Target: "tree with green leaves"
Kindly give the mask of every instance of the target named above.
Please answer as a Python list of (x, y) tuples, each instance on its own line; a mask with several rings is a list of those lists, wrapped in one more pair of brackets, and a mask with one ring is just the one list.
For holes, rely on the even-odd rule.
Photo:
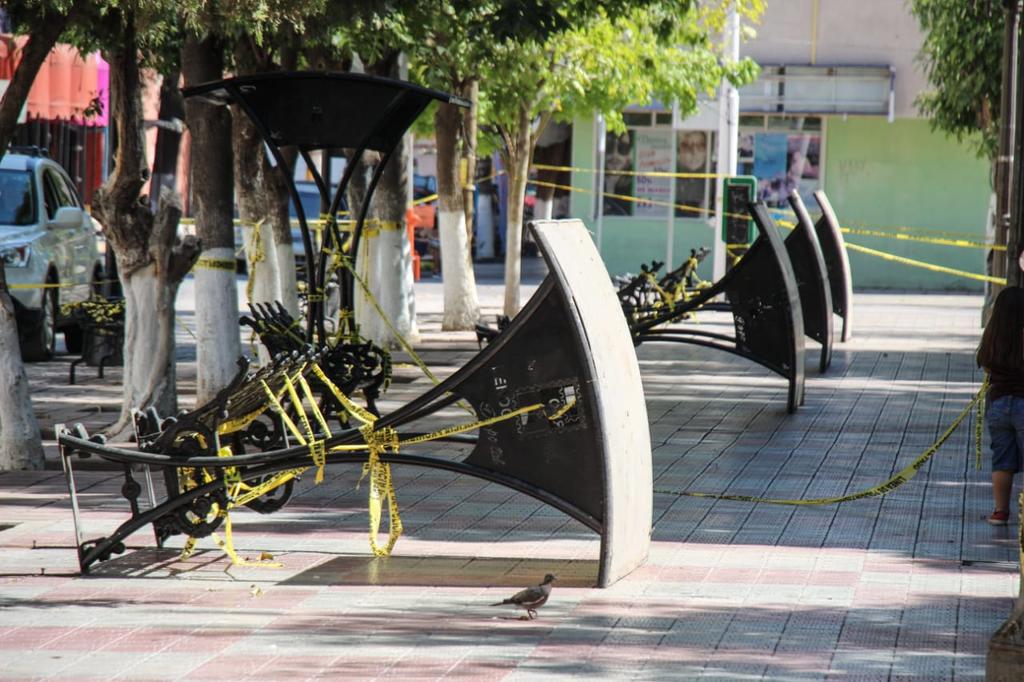
[[(1006, 1), (962, 2), (956, 0), (913, 0), (912, 10), (918, 19), (925, 36), (920, 55), (931, 89), (919, 95), (916, 102), (922, 112), (929, 117), (932, 129), (944, 132), (974, 147), (978, 154), (986, 156), (993, 165), (993, 189), (995, 196), (995, 244), (1006, 245), (1008, 241), (1009, 192), (1012, 149), (1000, 150), (1000, 130), (1008, 102), (1003, 99), (1003, 87), (1011, 87), (1002, 63), (1007, 39), (1012, 35), (1012, 27), (1008, 25)], [(1001, 277), (1016, 274), (1017, 266), (1007, 267), (1016, 258), (997, 251), (988, 251), (987, 271), (991, 275)], [(1001, 287), (989, 284), (985, 311)], [(1004, 136), (1003, 146), (1013, 143)]]
[[(695, 110), (699, 91), (712, 94), (724, 77), (736, 85), (749, 82), (757, 75), (757, 65), (748, 58), (732, 64), (722, 60), (712, 39), (711, 28), (724, 22), (729, 1), (705, 8), (688, 2), (639, 2), (616, 16), (599, 6), (591, 18), (576, 19), (572, 25), (543, 39), (511, 37), (495, 46), (482, 77), (485, 129), (498, 138), (498, 146), (510, 178), (507, 210), (504, 313), (510, 316), (518, 312), (522, 211), (529, 166), (538, 137), (551, 119), (569, 121), (581, 114), (603, 113), (612, 131), (625, 130), (620, 111), (632, 104), (648, 104), (656, 99), (665, 102), (676, 101), (684, 115)], [(758, 16), (761, 2), (740, 3), (745, 15)]]
[(920, 56), (932, 90), (920, 93), (916, 102), (922, 112), (929, 117), (932, 128), (951, 134), (959, 141), (969, 143), (991, 160), (995, 158), (998, 146), (1002, 89), (1002, 70), (1003, 44), (1006, 15), (1002, 2), (992, 0), (981, 2), (963, 2), (959, 0), (913, 0), (912, 9), (925, 34)]

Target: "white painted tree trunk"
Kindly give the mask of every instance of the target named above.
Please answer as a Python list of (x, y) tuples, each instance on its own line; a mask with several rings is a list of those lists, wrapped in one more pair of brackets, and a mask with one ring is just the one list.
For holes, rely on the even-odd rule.
[(444, 310), (442, 330), (472, 330), (479, 318), (479, 304), (476, 289), (475, 278), (469, 253), (470, 249), (463, 210), (451, 211), (440, 210), (438, 214), (442, 268)]
[(295, 266), (295, 253), (293, 243), (289, 240), (282, 243), (275, 243), (274, 248), (277, 258), (281, 298), (283, 305), (294, 318), (299, 319), (299, 309), (296, 271)]
[(521, 254), (523, 210), (528, 172), (532, 148), (528, 114), (523, 110), (514, 143), (507, 151), (507, 160), (509, 180), (506, 233), (504, 314), (511, 318), (518, 313), (520, 306)]
[[(360, 263), (368, 263), (369, 274), (360, 266), (360, 275), (367, 283), (374, 297), (398, 333), (407, 341), (411, 343), (418, 341), (418, 330), (415, 319), (415, 299), (413, 293), (413, 279), (410, 244), (405, 230), (385, 230), (363, 242), (360, 248), (369, 250), (365, 261), (360, 256)], [(401, 346), (398, 339), (364, 295), (357, 283), (356, 292), (356, 319), (363, 337), (374, 341), (379, 347), (393, 349)]]
[(39, 427), (32, 406), (29, 387), (20, 352), (14, 306), (8, 293), (5, 289), (0, 292), (0, 380), (5, 396), (0, 402), (0, 471), (13, 470), (42, 469), (45, 463)]
[(238, 371), (237, 361), (241, 353), (236, 277), (234, 269), (203, 266), (204, 261), (223, 263), (234, 262), (233, 248), (222, 247), (203, 250), (195, 271), (197, 359), (197, 382), (196, 405), (202, 405), (215, 397), (217, 392), (228, 384)]
[[(258, 304), (272, 305), (282, 299), (278, 262), (273, 241), (273, 228), (265, 221), (260, 221), (254, 224), (242, 226), (242, 236), (247, 265), (246, 301), (251, 306)], [(253, 333), (251, 344), (255, 349), (260, 365), (265, 367), (271, 360), (269, 352)]]
[(553, 213), (553, 198), (543, 198), (538, 195), (535, 201), (533, 216), (534, 220), (551, 220)]
[(472, 257), (463, 204), (463, 193), (459, 167), (459, 132), (463, 123), (461, 114), (453, 105), (441, 105), (435, 114), (435, 132), (437, 144), (438, 226), (441, 252), (444, 307), (442, 330), (472, 330), (479, 318), (479, 305), (472, 263)]
[(269, 304), (282, 299), (279, 264), (273, 238), (273, 229), (266, 220), (253, 225), (243, 226), (242, 233), (248, 268), (247, 300), (250, 304), (259, 303)]
[(177, 411), (176, 381), (174, 351), (174, 308), (178, 287), (159, 275), (155, 263), (151, 263), (120, 277), (125, 297), (125, 321), (123, 391), (122, 411), (118, 421), (108, 434), (114, 439), (130, 426), (132, 408), (144, 409), (153, 406), (161, 416), (174, 415)]

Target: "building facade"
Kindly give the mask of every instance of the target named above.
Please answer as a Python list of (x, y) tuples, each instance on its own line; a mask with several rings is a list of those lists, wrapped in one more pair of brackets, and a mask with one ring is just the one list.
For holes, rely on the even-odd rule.
[[(770, 1), (755, 38), (741, 45), (741, 53), (762, 65), (760, 79), (740, 90), (739, 174), (757, 176), (759, 197), (770, 206), (784, 208), (787, 191), (796, 187), (813, 210), (812, 191), (824, 188), (844, 227), (928, 236), (953, 234), (983, 243), (991, 193), (989, 164), (970, 147), (931, 129), (913, 101), (928, 86), (918, 56), (924, 38), (906, 3), (878, 0), (853, 3), (819, 0)], [(573, 132), (573, 187), (571, 214), (588, 222), (611, 273), (636, 272), (642, 262), (670, 260), (676, 266), (694, 247), (709, 246), (720, 225), (715, 213), (717, 102), (705, 102), (698, 113), (680, 121), (669, 108), (658, 105), (626, 111), (627, 134), (606, 136), (602, 146), (597, 120), (577, 119)], [(982, 291), (981, 281), (900, 264), (874, 256), (850, 252), (856, 288)], [(984, 273), (985, 250), (850, 233), (847, 241), (895, 255), (978, 274)], [(595, 192), (603, 157), (605, 199), (598, 205)], [(689, 175), (673, 179), (641, 175), (648, 171), (673, 171)]]

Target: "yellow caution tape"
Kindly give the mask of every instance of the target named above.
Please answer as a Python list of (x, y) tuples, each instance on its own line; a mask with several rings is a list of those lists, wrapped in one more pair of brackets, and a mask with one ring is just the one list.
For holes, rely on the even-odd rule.
[(6, 289), (13, 290), (48, 289), (54, 289), (67, 288), (77, 286), (90, 286), (94, 287), (119, 282), (119, 280), (113, 279), (83, 283), (55, 283), (33, 284), (22, 283), (8, 284)]
[[(886, 481), (881, 484), (856, 493), (837, 497), (805, 499), (801, 500), (770, 498), (751, 496), (654, 489), (655, 493), (672, 495), (780, 505), (799, 506), (832, 504), (883, 495), (894, 490), (913, 478), (921, 467), (931, 458), (961, 424), (976, 404), (982, 403), (988, 388), (987, 375), (979, 391), (967, 404), (953, 422), (939, 438), (912, 462)], [(980, 440), (977, 446), (980, 451)]]
[(846, 242), (847, 249), (879, 257), (885, 260), (940, 273), (950, 274), (978, 281), (1006, 285), (1006, 279), (988, 275), (981, 275), (961, 270), (928, 263), (892, 254)]
[[(712, 173), (694, 173), (659, 171), (637, 171), (604, 169), (603, 174), (608, 175), (633, 176), (672, 178), (702, 178), (706, 179), (730, 177), (722, 174)], [(598, 169), (540, 164), (533, 164), (532, 167), (539, 170), (548, 170), (565, 172), (598, 173), (603, 171)]]
[[(848, 242), (844, 242), (848, 249), (906, 265), (983, 282), (988, 282), (1005, 285), (1006, 279), (988, 275), (982, 275), (966, 271), (933, 264), (892, 254)], [(602, 196), (634, 202), (671, 207), (681, 210), (702, 213), (713, 213), (713, 210), (680, 205), (656, 200), (640, 199), (634, 197), (604, 192)], [(530, 181), (530, 183), (543, 186), (549, 186), (562, 189), (590, 194), (596, 193), (589, 190), (539, 181)], [(727, 212), (723, 215), (749, 220), (751, 216), (744, 214), (736, 214)], [(778, 222), (781, 226), (793, 229), (793, 223)], [(736, 245), (735, 248), (740, 248), (744, 245)]]
[[(349, 270), (366, 298), (401, 346), (410, 356), (413, 361), (428, 378), (432, 381), (434, 385), (438, 385), (440, 381), (429, 368), (404, 337), (400, 334), (373, 295), (364, 279), (352, 267), (351, 262), (347, 259), (343, 259), (340, 264)], [(471, 413), (475, 412), (463, 400), (456, 403)]]
[(223, 259), (207, 258), (203, 257), (198, 259), (193, 267), (196, 269), (207, 269), (229, 271), (235, 272), (237, 266), (235, 260), (231, 259)]

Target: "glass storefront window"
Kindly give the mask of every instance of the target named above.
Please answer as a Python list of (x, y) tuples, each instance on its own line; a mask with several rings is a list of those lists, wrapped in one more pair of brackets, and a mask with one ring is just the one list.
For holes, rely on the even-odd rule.
[[(708, 219), (714, 214), (717, 135), (713, 130), (673, 130), (669, 125), (650, 125), (662, 121), (664, 112), (624, 112), (628, 130), (621, 135), (608, 133), (606, 137), (603, 212), (604, 216), (630, 216), (648, 218), (665, 218), (672, 209), (674, 217)], [(779, 116), (747, 114), (740, 117), (738, 175), (754, 175), (758, 180), (758, 198), (771, 207), (788, 207), (787, 195), (795, 188), (807, 204), (811, 202), (813, 192), (821, 188), (821, 168), (823, 141), (821, 116)], [(674, 179), (645, 176), (645, 172), (663, 172), (671, 170), (681, 175)]]

